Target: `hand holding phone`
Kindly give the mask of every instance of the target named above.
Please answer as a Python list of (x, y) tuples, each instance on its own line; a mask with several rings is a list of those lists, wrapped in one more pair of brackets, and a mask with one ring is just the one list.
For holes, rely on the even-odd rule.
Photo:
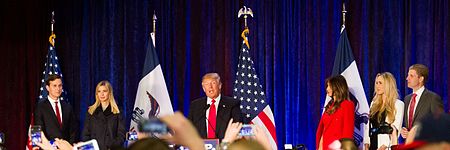
[(138, 139), (138, 135), (136, 131), (129, 131), (131, 132), (127, 132), (126, 137), (127, 140), (130, 141), (137, 141)]
[(159, 119), (155, 117), (156, 118), (149, 118), (148, 120), (144, 120), (139, 124), (138, 125), (139, 132), (147, 133), (155, 135), (164, 135), (169, 133), (169, 129), (165, 123), (164, 123)]
[(83, 142), (81, 142), (77, 144), (73, 147), (73, 150), (99, 150), (99, 147), (97, 141), (94, 139), (91, 140)]
[(253, 126), (249, 124), (246, 124), (242, 125), (242, 127), (239, 133), (239, 136), (253, 136), (255, 135), (253, 131)]
[(42, 141), (41, 136), (41, 132), (42, 130), (40, 125), (35, 125), (31, 127), (31, 137), (32, 147), (36, 147), (38, 146), (37, 143), (41, 143)]

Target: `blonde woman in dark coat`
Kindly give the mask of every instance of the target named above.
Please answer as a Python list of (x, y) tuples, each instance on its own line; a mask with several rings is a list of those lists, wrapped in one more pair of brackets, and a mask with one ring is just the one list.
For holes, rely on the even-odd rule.
[(118, 107), (115, 101), (111, 84), (107, 81), (102, 81), (96, 85), (96, 100), (94, 104), (89, 107), (87, 115), (85, 120), (84, 127), (82, 134), (82, 140), (85, 141), (93, 139), (96, 139), (98, 143), (100, 149), (105, 150), (113, 148), (111, 147), (121, 146), (125, 139), (125, 135), (126, 131), (124, 125), (123, 120)]

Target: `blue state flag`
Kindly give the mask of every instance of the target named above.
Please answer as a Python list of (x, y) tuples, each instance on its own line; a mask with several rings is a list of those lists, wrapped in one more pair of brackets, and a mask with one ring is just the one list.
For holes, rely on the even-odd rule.
[(151, 33), (150, 39), (148, 43), (144, 66), (143, 67), (143, 73), (140, 81), (138, 87), (135, 103), (132, 115), (132, 119), (130, 125), (130, 130), (136, 130), (137, 125), (141, 119), (147, 119), (153, 117), (158, 117), (173, 114), (173, 110), (165, 81), (159, 60), (155, 48), (155, 34)]
[[(355, 118), (354, 139), (356, 143), (360, 148), (363, 146), (364, 128), (364, 124), (368, 124), (368, 118), (369, 108), (365, 93), (363, 87), (357, 66), (355, 60), (353, 56), (351, 47), (346, 31), (345, 26), (342, 26), (341, 33), (339, 40), (334, 63), (332, 75), (340, 75), (344, 76), (347, 82), (349, 89), (350, 95), (350, 99), (354, 102), (356, 107), (355, 110)], [(329, 102), (331, 98), (327, 96), (324, 106)]]

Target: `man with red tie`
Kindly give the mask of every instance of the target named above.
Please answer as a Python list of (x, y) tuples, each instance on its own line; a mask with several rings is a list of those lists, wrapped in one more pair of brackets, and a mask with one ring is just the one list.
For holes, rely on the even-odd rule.
[(407, 138), (411, 130), (415, 131), (416, 126), (427, 114), (434, 113), (434, 114), (443, 112), (443, 103), (441, 97), (435, 93), (425, 88), (424, 86), (428, 78), (428, 69), (425, 65), (421, 64), (415, 64), (410, 66), (406, 80), (407, 80), (407, 86), (413, 90), (413, 93), (409, 94), (410, 95), (405, 96), (404, 100), (405, 104), (404, 115), (404, 122), (403, 124), (407, 127), (402, 127), (401, 134), (403, 138)]
[(66, 102), (59, 99), (62, 93), (62, 81), (60, 75), (49, 75), (46, 81), (46, 89), (48, 92), (48, 97), (40, 100), (36, 107), (34, 114), (34, 125), (40, 125), (46, 137), (50, 140), (54, 140), (54, 138), (64, 139), (71, 143), (74, 143), (76, 139), (78, 125), (75, 119), (72, 107)]
[(234, 122), (241, 122), (240, 101), (234, 99), (230, 97), (220, 95), (222, 85), (220, 77), (217, 73), (208, 73), (203, 76), (202, 81), (202, 88), (206, 95), (206, 97), (199, 98), (191, 102), (188, 117), (192, 122), (196, 128), (198, 132), (202, 138), (215, 139), (223, 139), (229, 121), (232, 117)]

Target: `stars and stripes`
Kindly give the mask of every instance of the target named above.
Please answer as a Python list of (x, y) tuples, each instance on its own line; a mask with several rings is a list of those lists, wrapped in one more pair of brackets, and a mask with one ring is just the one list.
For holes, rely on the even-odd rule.
[(265, 103), (265, 96), (261, 85), (259, 85), (259, 79), (256, 74), (256, 72), (253, 66), (253, 61), (251, 60), (248, 47), (244, 43), (239, 58), (239, 62), (238, 66), (237, 77), (234, 85), (233, 94), (235, 99), (241, 100), (241, 107), (246, 109), (241, 109), (243, 113), (246, 117), (244, 118), (244, 122), (249, 122), (260, 113), (265, 106), (267, 106), (267, 103)]
[[(61, 69), (59, 64), (57, 55), (56, 54), (56, 50), (54, 46), (52, 45), (49, 46), (47, 57), (46, 55), (47, 60), (44, 65), (43, 77), (41, 81), (41, 85), (39, 91), (40, 89), (40, 94), (38, 98), (40, 100), (48, 97), (48, 92), (45, 87), (46, 86), (45, 82), (47, 79), (49, 75), (55, 74), (61, 76), (61, 78), (63, 77)], [(60, 100), (66, 100), (66, 96), (67, 94), (65, 90), (63, 88), (62, 91), (62, 95), (60, 96)]]
[(249, 51), (249, 46), (245, 44), (247, 40), (247, 35), (244, 34), (249, 32), (246, 28), (241, 35), (244, 39), (240, 53), (238, 66), (233, 91), (234, 98), (241, 101), (240, 109), (244, 117), (243, 118), (244, 123), (253, 123), (262, 127), (267, 134), (274, 150), (277, 148), (276, 143), (276, 136), (274, 119), (273, 114), (267, 101), (264, 92), (257, 76), (256, 71), (254, 67), (254, 63), (251, 58)]
[[(48, 97), (48, 92), (45, 87), (46, 87), (45, 81), (47, 80), (49, 75), (55, 74), (60, 76), (63, 83), (63, 77), (61, 69), (58, 61), (58, 57), (56, 54), (56, 50), (54, 45), (55, 41), (54, 40), (56, 36), (52, 33), (49, 40), (50, 44), (49, 48), (48, 49), (48, 53), (46, 57), (47, 59), (45, 63), (44, 64), (44, 68), (43, 75), (41, 81), (41, 85), (39, 89), (40, 93), (38, 97), (38, 102)], [(60, 100), (67, 100), (66, 96), (67, 96), (66, 90), (62, 89), (62, 94), (61, 92)], [(31, 139), (29, 135), (26, 147), (26, 149), (32, 150)], [(33, 115), (32, 113), (28, 132), (30, 136), (31, 129), (30, 131), (32, 125), (34, 124)]]

